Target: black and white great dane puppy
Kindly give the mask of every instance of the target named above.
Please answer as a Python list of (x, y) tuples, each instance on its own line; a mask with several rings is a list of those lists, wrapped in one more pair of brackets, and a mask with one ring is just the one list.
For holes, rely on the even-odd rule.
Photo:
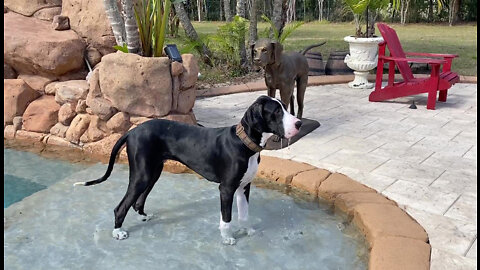
[(274, 135), (284, 138), (290, 138), (298, 133), (302, 122), (286, 111), (286, 105), (277, 99), (265, 96), (261, 96), (249, 107), (238, 125), (234, 126), (218, 128), (208, 128), (164, 120), (157, 119), (148, 121), (129, 131), (117, 141), (112, 150), (107, 170), (104, 176), (96, 180), (85, 182), (80, 182), (73, 184), (88, 186), (103, 182), (110, 176), (118, 153), (126, 142), (130, 174), (127, 192), (119, 204), (114, 210), (115, 218), (115, 225), (112, 235), (115, 239), (127, 239), (128, 233), (120, 228), (131, 205), (145, 222), (151, 217), (144, 212), (145, 200), (162, 172), (164, 161), (168, 159), (179, 161), (208, 180), (219, 184), (221, 204), (220, 230), (223, 243), (233, 245), (235, 241), (230, 228), (234, 195), (236, 195), (238, 212), (238, 220), (241, 226), (250, 236), (254, 231), (248, 224), (248, 206), (250, 187), (250, 183), (256, 174), (260, 160), (259, 152), (263, 149), (268, 138)]

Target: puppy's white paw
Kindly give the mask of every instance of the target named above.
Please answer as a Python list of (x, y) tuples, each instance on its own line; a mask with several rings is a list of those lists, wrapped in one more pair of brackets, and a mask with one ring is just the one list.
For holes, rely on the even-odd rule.
[(155, 216), (152, 214), (148, 214), (146, 215), (139, 215), (138, 218), (140, 221), (146, 222), (152, 219)]
[(112, 230), (112, 235), (114, 239), (120, 240), (127, 239), (129, 235), (128, 236), (128, 232), (125, 231), (120, 228), (119, 228)]
[(231, 237), (225, 237), (223, 238), (222, 239), (222, 243), (226, 245), (235, 245), (236, 243), (236, 242), (235, 238)]
[(252, 228), (247, 228), (246, 231), (248, 236), (253, 236), (256, 232), (256, 230)]

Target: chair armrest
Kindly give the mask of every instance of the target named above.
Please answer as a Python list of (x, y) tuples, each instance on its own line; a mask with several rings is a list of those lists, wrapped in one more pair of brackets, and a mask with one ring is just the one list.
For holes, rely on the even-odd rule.
[(434, 57), (443, 57), (454, 58), (459, 56), (456, 54), (443, 54), (431, 53), (427, 53), (409, 52), (405, 52), (406, 55), (411, 56), (417, 56)]
[(447, 61), (439, 59), (421, 58), (405, 58), (385, 56), (380, 56), (378, 57), (387, 61), (402, 62), (411, 62), (418, 63), (437, 64), (443, 64), (447, 62)]

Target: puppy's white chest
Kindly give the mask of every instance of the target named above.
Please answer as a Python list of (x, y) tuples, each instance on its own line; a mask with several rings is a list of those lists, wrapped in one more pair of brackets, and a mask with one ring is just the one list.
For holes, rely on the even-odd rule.
[(245, 173), (240, 182), (240, 188), (243, 188), (253, 180), (258, 169), (258, 159), (259, 153), (257, 153), (255, 154), (249, 158), (248, 163), (247, 171)]

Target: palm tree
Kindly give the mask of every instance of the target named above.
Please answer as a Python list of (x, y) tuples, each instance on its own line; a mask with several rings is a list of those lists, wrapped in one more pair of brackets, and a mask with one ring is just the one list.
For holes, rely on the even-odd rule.
[(121, 0), (123, 11), (125, 25), (126, 41), (128, 50), (130, 53), (141, 54), (140, 39), (138, 28), (133, 8), (133, 4), (132, 0)]
[[(251, 0), (250, 18), (249, 31), (249, 40), (248, 44), (250, 45), (254, 44), (257, 39), (257, 1), (255, 0)], [(254, 62), (253, 61), (251, 53), (247, 53), (247, 60), (249, 65), (250, 65)], [(249, 49), (251, 48), (246, 48)]]
[(117, 7), (116, 0), (103, 0), (106, 11), (107, 17), (109, 20), (117, 45), (122, 46), (125, 42), (126, 38), (125, 37), (125, 31), (123, 19)]
[(273, 0), (273, 10), (272, 19), (279, 34), (278, 35), (280, 36), (283, 30), (285, 23), (286, 19), (287, 1), (289, 0)]
[(228, 22), (232, 21), (232, 14), (230, 8), (230, 0), (223, 0), (224, 2), (225, 19)]
[(173, 2), (175, 11), (179, 18), (181, 24), (185, 31), (186, 36), (191, 40), (196, 42), (201, 45), (197, 48), (202, 57), (203, 62), (209, 65), (212, 65), (212, 53), (208, 48), (200, 39), (190, 20), (186, 11), (185, 10), (183, 2), (179, 1)]
[[(243, 68), (246, 68), (247, 62), (247, 58), (245, 44), (245, 36), (239, 38), (239, 43), (240, 63)], [(246, 7), (246, 0), (237, 0), (236, 13), (236, 15), (241, 16), (239, 17), (245, 18), (246, 16), (245, 5)]]
[(121, 3), (122, 7), (123, 17), (118, 9), (116, 0), (103, 0), (108, 18), (109, 19), (112, 30), (116, 40), (117, 45), (123, 47), (126, 43), (128, 50), (128, 52), (132, 53), (141, 54), (140, 40), (137, 23), (136, 22), (133, 9), (133, 4), (132, 0), (122, 0)]

